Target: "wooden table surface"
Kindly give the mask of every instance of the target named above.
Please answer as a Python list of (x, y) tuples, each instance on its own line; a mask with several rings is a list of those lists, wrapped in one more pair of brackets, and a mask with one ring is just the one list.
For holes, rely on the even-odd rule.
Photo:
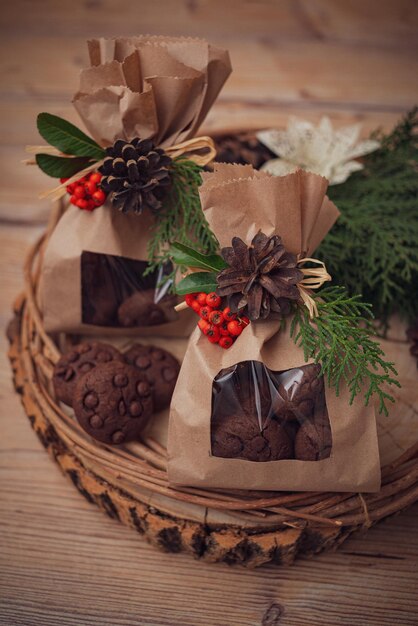
[[(0, 160), (2, 186), (0, 200), (1, 322), (4, 327), (10, 316), (10, 304), (22, 285), (22, 262), (28, 246), (41, 233), (50, 207), (36, 197), (49, 183), (36, 168), (22, 168), (23, 145), (38, 142), (34, 116), (43, 109), (77, 121), (69, 99), (77, 87), (78, 70), (88, 61), (84, 40), (93, 35), (132, 35), (142, 32), (204, 36), (230, 49), (234, 72), (208, 118), (206, 128), (284, 125), (289, 113), (316, 120), (325, 112), (337, 123), (362, 121), (366, 132), (379, 124), (388, 130), (401, 114), (417, 102), (418, 48), (418, 3), (411, 0), (266, 0), (262, 1), (226, 0), (14, 0), (1, 9)], [(309, 560), (303, 558), (290, 568), (265, 567), (256, 571), (201, 564), (184, 555), (166, 555), (145, 544), (141, 538), (89, 505), (62, 476), (37, 440), (13, 390), (6, 354), (6, 341), (2, 335), (0, 363), (1, 420), (0, 455), (0, 624), (26, 626), (86, 625), (133, 626), (227, 625), (232, 626), (393, 626), (418, 624), (417, 567), (418, 559), (417, 506), (348, 541), (338, 551)]]

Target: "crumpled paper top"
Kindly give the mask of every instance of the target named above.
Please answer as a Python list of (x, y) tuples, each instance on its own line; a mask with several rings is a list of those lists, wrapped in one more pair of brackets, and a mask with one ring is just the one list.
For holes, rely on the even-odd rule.
[(91, 66), (81, 72), (79, 89), (73, 99), (74, 105), (91, 135), (102, 146), (112, 145), (116, 139), (130, 140), (135, 137), (152, 138), (156, 144), (164, 148), (182, 142), (195, 135), (231, 71), (229, 55), (227, 51), (213, 46), (204, 40), (184, 37), (139, 36), (130, 38), (96, 39), (88, 41)]
[(214, 164), (214, 171), (202, 173), (203, 183), (199, 190), (202, 206), (209, 224), (219, 241), (221, 247), (229, 246), (233, 237), (237, 236), (249, 243), (259, 230), (268, 235), (276, 234), (281, 237), (287, 250), (297, 255), (311, 256), (339, 216), (339, 210), (325, 195), (329, 183), (324, 177), (300, 169), (293, 173), (280, 177), (255, 170), (249, 165), (221, 164)]

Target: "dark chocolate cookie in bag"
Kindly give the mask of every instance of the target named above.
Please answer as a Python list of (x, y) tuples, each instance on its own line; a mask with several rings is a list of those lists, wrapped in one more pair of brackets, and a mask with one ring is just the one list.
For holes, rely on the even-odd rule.
[[(195, 137), (198, 127), (204, 119), (231, 70), (228, 53), (199, 39), (141, 36), (139, 37), (90, 40), (89, 45), (91, 67), (81, 72), (79, 89), (72, 101), (93, 139), (73, 127), (75, 158), (69, 165), (80, 163), (78, 193), (83, 194), (89, 183), (82, 176), (96, 168), (100, 178), (100, 196), (107, 195), (105, 203), (95, 209), (81, 199), (81, 204), (66, 209), (46, 244), (39, 296), (45, 329), (49, 332), (116, 333), (121, 328), (123, 333), (136, 333), (152, 325), (158, 335), (190, 335), (190, 315), (179, 317), (173, 310), (173, 298), (168, 292), (161, 296), (161, 289), (171, 288), (173, 280), (166, 273), (162, 258), (176, 233), (176, 223), (182, 224), (183, 236), (194, 238), (197, 223), (205, 225), (197, 195), (200, 166), (214, 157), (213, 142), (208, 138)], [(216, 241), (205, 235), (200, 242), (202, 251), (209, 251)], [(50, 115), (46, 122), (70, 129), (68, 123)], [(45, 139), (50, 135), (53, 149), (58, 148), (55, 133), (49, 134), (38, 125)], [(194, 212), (189, 221), (183, 207), (183, 200), (190, 203)], [(169, 211), (175, 211), (175, 219), (159, 228)], [(80, 140), (87, 150), (80, 155)], [(75, 173), (64, 185), (78, 178)], [(70, 202), (78, 204), (74, 196)]]
[(191, 336), (171, 403), (168, 444), (168, 476), (172, 484), (225, 489), (329, 491), (376, 491), (380, 484), (380, 469), (374, 408), (365, 405), (363, 397), (353, 396), (344, 379), (337, 390), (328, 384), (320, 366), (307, 357), (290, 332), (296, 311), (304, 311), (313, 325), (318, 308), (311, 291), (330, 278), (323, 266), (310, 257), (338, 216), (338, 210), (326, 196), (327, 180), (302, 170), (279, 178), (255, 171), (251, 167), (219, 164), (212, 173), (204, 173), (200, 194), (205, 215), (220, 243), (224, 264), (223, 269), (214, 269), (217, 294), (239, 327), (241, 316), (250, 319), (227, 350), (215, 342), (217, 332), (211, 329), (209, 342), (204, 323)]

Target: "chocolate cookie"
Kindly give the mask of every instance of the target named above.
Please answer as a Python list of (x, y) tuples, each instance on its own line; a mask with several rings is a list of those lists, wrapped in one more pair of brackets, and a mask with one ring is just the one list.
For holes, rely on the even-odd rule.
[(277, 394), (272, 400), (274, 414), (280, 419), (285, 421), (294, 420), (302, 421), (313, 415), (318, 396), (323, 390), (323, 378), (320, 374), (320, 365), (314, 364), (310, 364), (298, 368), (294, 368), (280, 373), (278, 377)]
[(75, 346), (68, 352), (61, 357), (55, 366), (53, 377), (53, 383), (57, 399), (69, 406), (72, 406), (76, 383), (83, 376), (97, 365), (113, 361), (123, 362), (124, 358), (120, 352), (112, 346), (104, 343), (94, 342), (84, 342)]
[(300, 426), (295, 438), (295, 458), (299, 460), (308, 461), (316, 461), (330, 457), (332, 444), (332, 437), (329, 419), (326, 409), (314, 418), (306, 421)]
[(229, 415), (212, 422), (211, 429), (211, 440), (212, 454), (217, 457), (228, 458), (239, 458), (254, 461), (270, 461), (293, 458), (293, 445), (291, 440), (281, 424), (273, 419), (268, 420), (264, 428), (261, 430), (256, 417), (242, 414), (240, 415)]
[(124, 355), (127, 362), (132, 365), (140, 369), (153, 389), (155, 410), (159, 411), (169, 406), (180, 368), (180, 365), (173, 355), (167, 351), (155, 346), (148, 346), (139, 344), (135, 344)]
[(75, 392), (74, 403), (74, 411), (77, 419), (84, 430), (98, 440), (108, 444), (121, 444), (136, 439), (152, 415), (153, 409), (152, 390), (141, 371), (130, 365), (116, 361), (112, 361), (97, 366), (78, 381)]
[(155, 292), (154, 288), (142, 291), (137, 291), (126, 299), (120, 306), (118, 310), (118, 316), (119, 324), (124, 327), (149, 326), (163, 324), (176, 319), (177, 315), (174, 308), (177, 303), (177, 298), (173, 295), (166, 296), (157, 303), (154, 302)]

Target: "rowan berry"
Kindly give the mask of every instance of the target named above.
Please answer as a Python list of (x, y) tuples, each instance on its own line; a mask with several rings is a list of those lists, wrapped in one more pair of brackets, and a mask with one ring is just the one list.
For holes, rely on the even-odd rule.
[(232, 313), (230, 307), (225, 307), (223, 310), (223, 315), (225, 319), (225, 320), (230, 321), (235, 320), (237, 316), (236, 315), (235, 313)]
[(194, 300), (190, 306), (196, 313), (200, 315), (201, 307), (198, 302), (197, 300)]
[[(103, 205), (106, 199), (106, 193), (98, 186), (102, 177), (100, 173), (94, 172), (89, 175), (82, 177), (76, 181), (66, 186), (66, 190), (71, 195), (70, 202), (73, 204), (84, 210), (92, 211), (99, 206)], [(82, 203), (82, 207), (77, 204), (77, 200), (82, 200), (87, 200), (87, 204)], [(69, 180), (68, 178), (61, 178), (60, 180), (62, 184)]]
[(197, 293), (192, 293), (190, 294), (186, 294), (185, 299), (186, 304), (190, 307), (191, 307), (192, 303), (196, 298)]
[(85, 198), (86, 194), (86, 192), (83, 186), (81, 185), (77, 185), (74, 190), (74, 194), (77, 198), (81, 199)]
[(209, 321), (213, 324), (217, 326), (221, 324), (224, 320), (223, 314), (222, 311), (218, 310), (212, 310), (209, 315)]
[(198, 326), (203, 334), (207, 334), (206, 333), (210, 327), (210, 323), (206, 320), (202, 319), (200, 319), (198, 323)]
[(76, 204), (77, 207), (83, 210), (88, 210), (88, 201), (82, 198), (78, 198), (80, 199), (77, 199)]
[(231, 335), (235, 337), (239, 336), (241, 334), (244, 327), (238, 320), (231, 320), (227, 325), (228, 330)]
[(229, 329), (228, 331), (227, 324), (229, 324), (225, 321), (224, 321), (218, 326), (220, 333), (220, 335), (223, 336), (230, 336)]
[(95, 183), (90, 180), (85, 183), (85, 192), (91, 196), (97, 191), (97, 187), (96, 183)]
[(233, 341), (232, 337), (228, 336), (222, 336), (219, 340), (219, 344), (222, 348), (227, 349), (231, 347), (233, 343)]
[[(200, 307), (200, 311), (199, 313), (202, 319), (204, 319), (208, 320), (209, 318), (210, 313), (212, 312), (212, 308), (208, 306), (202, 306)], [(197, 297), (197, 302), (199, 305), (199, 301)]]
[(206, 295), (206, 303), (207, 305), (213, 307), (211, 308), (217, 309), (221, 303), (221, 299), (219, 295), (215, 292), (212, 292)]
[(106, 195), (103, 190), (99, 189), (92, 194), (92, 199), (96, 207), (97, 206), (101, 206), (104, 202), (106, 199)]
[(93, 172), (90, 176), (89, 180), (97, 185), (101, 181), (102, 177), (102, 175), (98, 172)]
[(206, 300), (207, 294), (203, 292), (196, 294), (196, 298), (201, 307), (208, 305), (207, 304)]
[(205, 333), (208, 339), (211, 343), (216, 343), (218, 342), (220, 338), (220, 334), (219, 330), (216, 325), (210, 324), (208, 329), (207, 329)]

